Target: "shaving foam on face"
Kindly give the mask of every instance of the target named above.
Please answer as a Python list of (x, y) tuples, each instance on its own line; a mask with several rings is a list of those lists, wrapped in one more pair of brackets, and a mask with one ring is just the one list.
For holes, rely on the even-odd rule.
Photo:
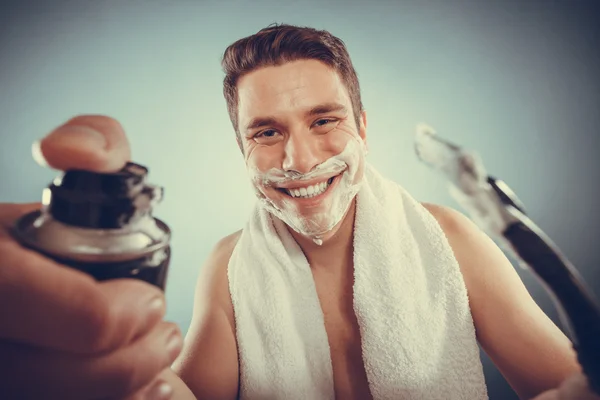
[[(322, 237), (336, 226), (343, 218), (360, 188), (364, 174), (365, 144), (359, 139), (354, 139), (349, 142), (341, 153), (330, 158), (305, 175), (294, 171), (285, 171), (278, 169), (271, 169), (263, 173), (255, 168), (248, 171), (261, 205), (268, 211), (288, 225), (292, 229), (302, 235), (310, 238), (318, 245), (323, 244)], [(300, 187), (302, 183), (313, 179), (328, 178), (341, 174), (335, 187), (328, 187), (328, 191), (319, 206), (308, 210), (299, 207), (293, 198), (285, 194), (265, 189), (278, 187), (280, 185), (296, 181)]]

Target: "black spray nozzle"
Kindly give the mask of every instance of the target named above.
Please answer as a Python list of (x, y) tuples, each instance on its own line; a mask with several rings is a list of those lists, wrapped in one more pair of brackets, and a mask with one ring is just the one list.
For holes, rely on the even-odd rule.
[[(141, 214), (147, 214), (151, 212), (152, 201), (157, 195), (157, 190), (153, 187), (146, 185), (147, 168), (141, 165), (129, 162), (122, 170), (112, 173), (99, 173), (82, 170), (70, 170), (65, 172), (59, 177), (46, 189), (43, 201), (48, 211), (53, 218), (68, 225), (93, 229), (118, 229), (124, 227)], [(138, 201), (143, 196), (147, 197), (149, 201)]]

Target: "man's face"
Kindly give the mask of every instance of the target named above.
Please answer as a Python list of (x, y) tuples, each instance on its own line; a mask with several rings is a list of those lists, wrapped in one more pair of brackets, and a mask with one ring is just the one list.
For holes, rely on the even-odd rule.
[(360, 129), (356, 125), (348, 92), (336, 71), (316, 60), (300, 60), (279, 65), (261, 68), (242, 77), (238, 83), (239, 126), (246, 164), (257, 194), (265, 208), (297, 232), (318, 242), (332, 235), (347, 212), (359, 188), (364, 174), (365, 140), (365, 114), (361, 115)]

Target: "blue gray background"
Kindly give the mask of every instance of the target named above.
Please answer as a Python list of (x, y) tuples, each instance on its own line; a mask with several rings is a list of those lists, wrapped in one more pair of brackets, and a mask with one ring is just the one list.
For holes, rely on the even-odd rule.
[[(40, 191), (56, 174), (37, 166), (31, 158), (30, 143), (74, 115), (86, 113), (108, 114), (122, 122), (132, 143), (135, 160), (151, 167), (151, 179), (166, 186), (166, 199), (156, 213), (172, 226), (174, 255), (167, 291), (168, 317), (187, 331), (190, 320), (195, 279), (208, 253), (218, 239), (242, 227), (254, 201), (221, 94), (220, 56), (227, 45), (276, 21), (328, 29), (346, 42), (360, 78), (369, 124), (370, 162), (412, 192), (419, 199), (455, 207), (442, 181), (417, 162), (411, 146), (415, 124), (426, 121), (448, 138), (479, 151), (490, 171), (507, 181), (525, 202), (533, 219), (546, 231), (578, 267), (593, 290), (599, 293), (597, 200), (600, 90), (594, 71), (600, 70), (598, 14), (591, 2), (443, 1), (366, 2), (320, 1), (228, 1), (90, 0), (2, 3), (0, 21), (0, 201), (30, 201), (39, 199)], [(517, 398), (486, 357), (482, 355), (492, 400)], [(556, 321), (556, 311), (543, 289), (529, 272), (518, 271), (541, 307)]]

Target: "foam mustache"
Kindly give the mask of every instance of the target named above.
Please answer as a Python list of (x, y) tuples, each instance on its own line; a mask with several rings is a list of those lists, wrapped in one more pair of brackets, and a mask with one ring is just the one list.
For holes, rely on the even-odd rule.
[(329, 178), (338, 175), (348, 168), (348, 164), (335, 156), (328, 159), (324, 162), (318, 165), (309, 172), (305, 174), (295, 171), (287, 171), (277, 168), (273, 168), (265, 172), (261, 172), (255, 169), (251, 173), (253, 181), (264, 187), (271, 187), (294, 181), (307, 181), (322, 178)]

